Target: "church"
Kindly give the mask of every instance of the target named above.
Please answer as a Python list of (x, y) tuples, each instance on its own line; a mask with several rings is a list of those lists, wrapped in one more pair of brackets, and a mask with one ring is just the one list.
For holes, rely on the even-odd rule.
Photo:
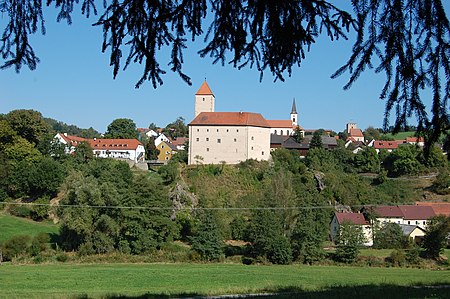
[(244, 112), (214, 112), (215, 97), (205, 80), (195, 95), (195, 117), (189, 124), (189, 139), (188, 164), (218, 164), (222, 163), (231, 164), (236, 164), (248, 159), (263, 160), (268, 160), (270, 156), (270, 138), (271, 134), (283, 135), (292, 135), (298, 126), (298, 116), (294, 99), (293, 103), (290, 120), (266, 120), (260, 113)]

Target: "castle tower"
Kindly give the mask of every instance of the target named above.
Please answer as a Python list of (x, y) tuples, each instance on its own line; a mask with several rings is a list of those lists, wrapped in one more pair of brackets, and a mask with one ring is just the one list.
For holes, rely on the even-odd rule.
[(291, 111), (290, 116), (292, 123), (293, 126), (297, 126), (299, 122), (298, 119), (298, 114), (297, 112), (295, 98), (293, 100), (292, 107)]
[(357, 127), (356, 123), (350, 122), (346, 124), (346, 130), (349, 135), (351, 133), (349, 132), (353, 129), (357, 129)]
[(195, 113), (194, 118), (199, 114), (202, 112), (214, 112), (214, 104), (215, 98), (210, 88), (205, 80), (195, 95)]

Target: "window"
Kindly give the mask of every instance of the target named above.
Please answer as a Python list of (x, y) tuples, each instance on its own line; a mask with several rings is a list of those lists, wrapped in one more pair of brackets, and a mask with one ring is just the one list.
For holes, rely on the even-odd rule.
[(252, 135), (251, 140), (254, 140), (254, 136), (253, 137)]
[(255, 148), (251, 147), (251, 151), (252, 150)]
[(264, 151), (262, 151), (262, 155), (264, 156)]
[(197, 129), (197, 132), (199, 132), (199, 129)]
[(227, 129), (226, 132), (229, 132), (229, 129)]
[(238, 139), (234, 138), (234, 142), (237, 142), (237, 140)]
[(218, 132), (219, 132), (219, 129), (215, 130)]
[(408, 221), (408, 224), (410, 224), (410, 221)]
[(203, 101), (205, 101), (205, 98), (203, 98)]
[(281, 130), (280, 133), (280, 135), (283, 135), (283, 130)]
[(207, 132), (209, 132), (209, 129), (207, 129)]
[(209, 148), (206, 148), (206, 151), (209, 152)]
[(209, 141), (209, 138), (206, 138), (206, 141)]
[(170, 157), (165, 157), (165, 160), (168, 160), (169, 158)]
[(221, 139), (219, 139), (221, 138), (217, 139), (217, 143), (221, 143)]
[(197, 143), (199, 140), (199, 138), (196, 138)]
[(164, 147), (164, 145), (161, 145), (162, 150)]
[(239, 129), (237, 129), (236, 132), (239, 132)]

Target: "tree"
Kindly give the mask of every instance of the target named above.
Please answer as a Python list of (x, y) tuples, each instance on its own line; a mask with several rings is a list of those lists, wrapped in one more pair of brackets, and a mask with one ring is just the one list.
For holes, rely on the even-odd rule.
[(149, 160), (157, 160), (160, 152), (159, 149), (157, 149), (155, 145), (155, 141), (154, 137), (150, 137), (148, 140), (148, 142), (146, 144), (146, 159)]
[(404, 235), (400, 226), (396, 223), (387, 223), (375, 230), (374, 234), (374, 238), (373, 247), (379, 249), (399, 249), (407, 247), (408, 241)]
[(113, 121), (109, 126), (108, 124), (107, 130), (105, 134), (105, 138), (122, 139), (133, 139), (137, 138), (138, 135), (136, 125), (133, 120), (125, 118), (114, 119)]
[(378, 130), (371, 126), (370, 126), (363, 132), (365, 140), (369, 140), (369, 141), (374, 139), (375, 140), (380, 140), (381, 136), (381, 134)]
[(371, 172), (378, 173), (380, 169), (380, 163), (378, 155), (376, 151), (373, 147), (367, 147), (363, 150), (358, 152), (354, 157), (354, 164), (357, 169), (361, 172)]
[(430, 224), (427, 229), (427, 232), (425, 236), (423, 241), (422, 246), (425, 250), (426, 257), (437, 259), (444, 248), (449, 245), (450, 223), (450, 217), (441, 216), (437, 216), (432, 219)]
[(178, 117), (174, 122), (170, 123), (165, 127), (163, 131), (166, 135), (172, 137), (170, 138), (175, 139), (178, 137), (184, 137), (188, 136), (188, 128), (185, 123), (185, 119), (182, 117)]
[(20, 110), (14, 110), (10, 112), (6, 115), (6, 120), (14, 131), (20, 136), (25, 139), (29, 142), (37, 146), (44, 136), (49, 133), (50, 127), (44, 120), (41, 113), (33, 110), (28, 110), (22, 109)]
[(200, 219), (200, 223), (194, 235), (190, 239), (192, 245), (192, 249), (198, 253), (202, 259), (210, 261), (213, 260), (218, 260), (223, 253), (223, 249), (224, 245), (220, 230), (217, 221), (217, 216), (211, 211), (206, 211)]
[(318, 130), (316, 131), (315, 131), (309, 145), (310, 149), (317, 148), (321, 148), (323, 147), (323, 143), (321, 137), (322, 135), (320, 131)]
[[(261, 79), (265, 71), (269, 71), (276, 79), (284, 81), (286, 74), (290, 76), (295, 66), (299, 66), (320, 35), (325, 34), (332, 40), (347, 39), (347, 32), (354, 31), (356, 35), (353, 52), (347, 62), (333, 74), (332, 79), (348, 72), (350, 79), (343, 89), (349, 89), (366, 69), (374, 69), (376, 73), (385, 72), (386, 84), (381, 88), (380, 99), (387, 99), (384, 126), (389, 127), (390, 112), (396, 108), (395, 132), (406, 127), (408, 118), (415, 114), (418, 121), (418, 129), (424, 131), (428, 146), (439, 139), (440, 134), (450, 128), (447, 101), (450, 95), (450, 81), (440, 79), (450, 77), (450, 55), (448, 48), (450, 37), (450, 26), (441, 0), (410, 0), (400, 1), (384, 0), (376, 1), (352, 0), (353, 13), (340, 8), (334, 1), (232, 1), (152, 1), (151, 7), (144, 1), (113, 1), (106, 3), (94, 25), (102, 26), (104, 34), (102, 52), (110, 50), (110, 64), (115, 78), (121, 68), (126, 69), (131, 63), (136, 62), (143, 65), (143, 74), (136, 84), (137, 88), (148, 79), (155, 88), (163, 83), (162, 76), (167, 72), (161, 66), (159, 52), (172, 52), (167, 65), (186, 82), (191, 85), (190, 77), (183, 72), (183, 51), (187, 46), (187, 35), (193, 40), (202, 36), (206, 27), (205, 47), (198, 52), (201, 57), (211, 56), (214, 63), (230, 63), (234, 68), (255, 67)], [(42, 1), (0, 1), (0, 10), (8, 15), (2, 35), (0, 53), (4, 62), (1, 68), (15, 67), (18, 72), (24, 64), (34, 70), (39, 60), (30, 42), (30, 35), (40, 32), (45, 33)], [(68, 0), (64, 1), (48, 0), (45, 4), (59, 9), (58, 21), (65, 20), (70, 24), (75, 4), (81, 3), (81, 11), (88, 17), (99, 12), (93, 0)], [(432, 92), (431, 120), (421, 96), (424, 88)], [(209, 26), (204, 26), (205, 20), (212, 20)], [(122, 55), (127, 49), (129, 55)]]
[(302, 142), (304, 138), (303, 133), (298, 126), (297, 126), (294, 131), (293, 137), (296, 142), (300, 143)]
[(344, 221), (340, 227), (337, 239), (337, 249), (335, 255), (336, 259), (341, 262), (350, 263), (356, 261), (359, 253), (359, 248), (363, 245), (364, 241), (364, 235), (361, 226), (355, 225), (351, 223)]
[(92, 148), (88, 142), (87, 142), (84, 141), (79, 143), (74, 152), (75, 159), (80, 162), (86, 162), (93, 159), (93, 152)]

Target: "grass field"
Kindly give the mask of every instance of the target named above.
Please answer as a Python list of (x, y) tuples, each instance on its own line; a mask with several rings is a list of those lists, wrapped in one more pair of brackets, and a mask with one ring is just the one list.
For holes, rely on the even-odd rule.
[(403, 298), (402, 294), (408, 296), (404, 298), (414, 298), (413, 293), (419, 291), (423, 293), (420, 297), (446, 298), (441, 295), (450, 294), (450, 289), (443, 288), (429, 289), (412, 288), (409, 286), (432, 285), (450, 285), (450, 271), (437, 271), (422, 269), (400, 268), (382, 268), (319, 266), (301, 266), (297, 265), (283, 266), (249, 266), (234, 264), (85, 264), (17, 265), (5, 264), (0, 267), (0, 297), (32, 298), (53, 297), (63, 298), (67, 297), (156, 298), (175, 296), (198, 296), (223, 294), (296, 291), (295, 298), (300, 294), (309, 294), (307, 298), (330, 298), (330, 290), (337, 294), (352, 294), (353, 299), (360, 292), (366, 298), (376, 298), (371, 295), (382, 295), (386, 298)]
[(11, 216), (0, 212), (0, 226), (1, 230), (0, 235), (0, 243), (4, 242), (4, 241), (9, 239), (13, 236), (20, 235), (27, 235), (34, 236), (42, 232), (52, 234), (58, 234), (59, 227), (51, 222), (37, 222), (30, 220), (22, 218)]
[(408, 132), (400, 132), (394, 135), (395, 134), (390, 133), (384, 134), (385, 136), (390, 137), (391, 137), (396, 140), (403, 140), (407, 138), (405, 137), (409, 137), (414, 136), (415, 132), (414, 131), (410, 131)]

